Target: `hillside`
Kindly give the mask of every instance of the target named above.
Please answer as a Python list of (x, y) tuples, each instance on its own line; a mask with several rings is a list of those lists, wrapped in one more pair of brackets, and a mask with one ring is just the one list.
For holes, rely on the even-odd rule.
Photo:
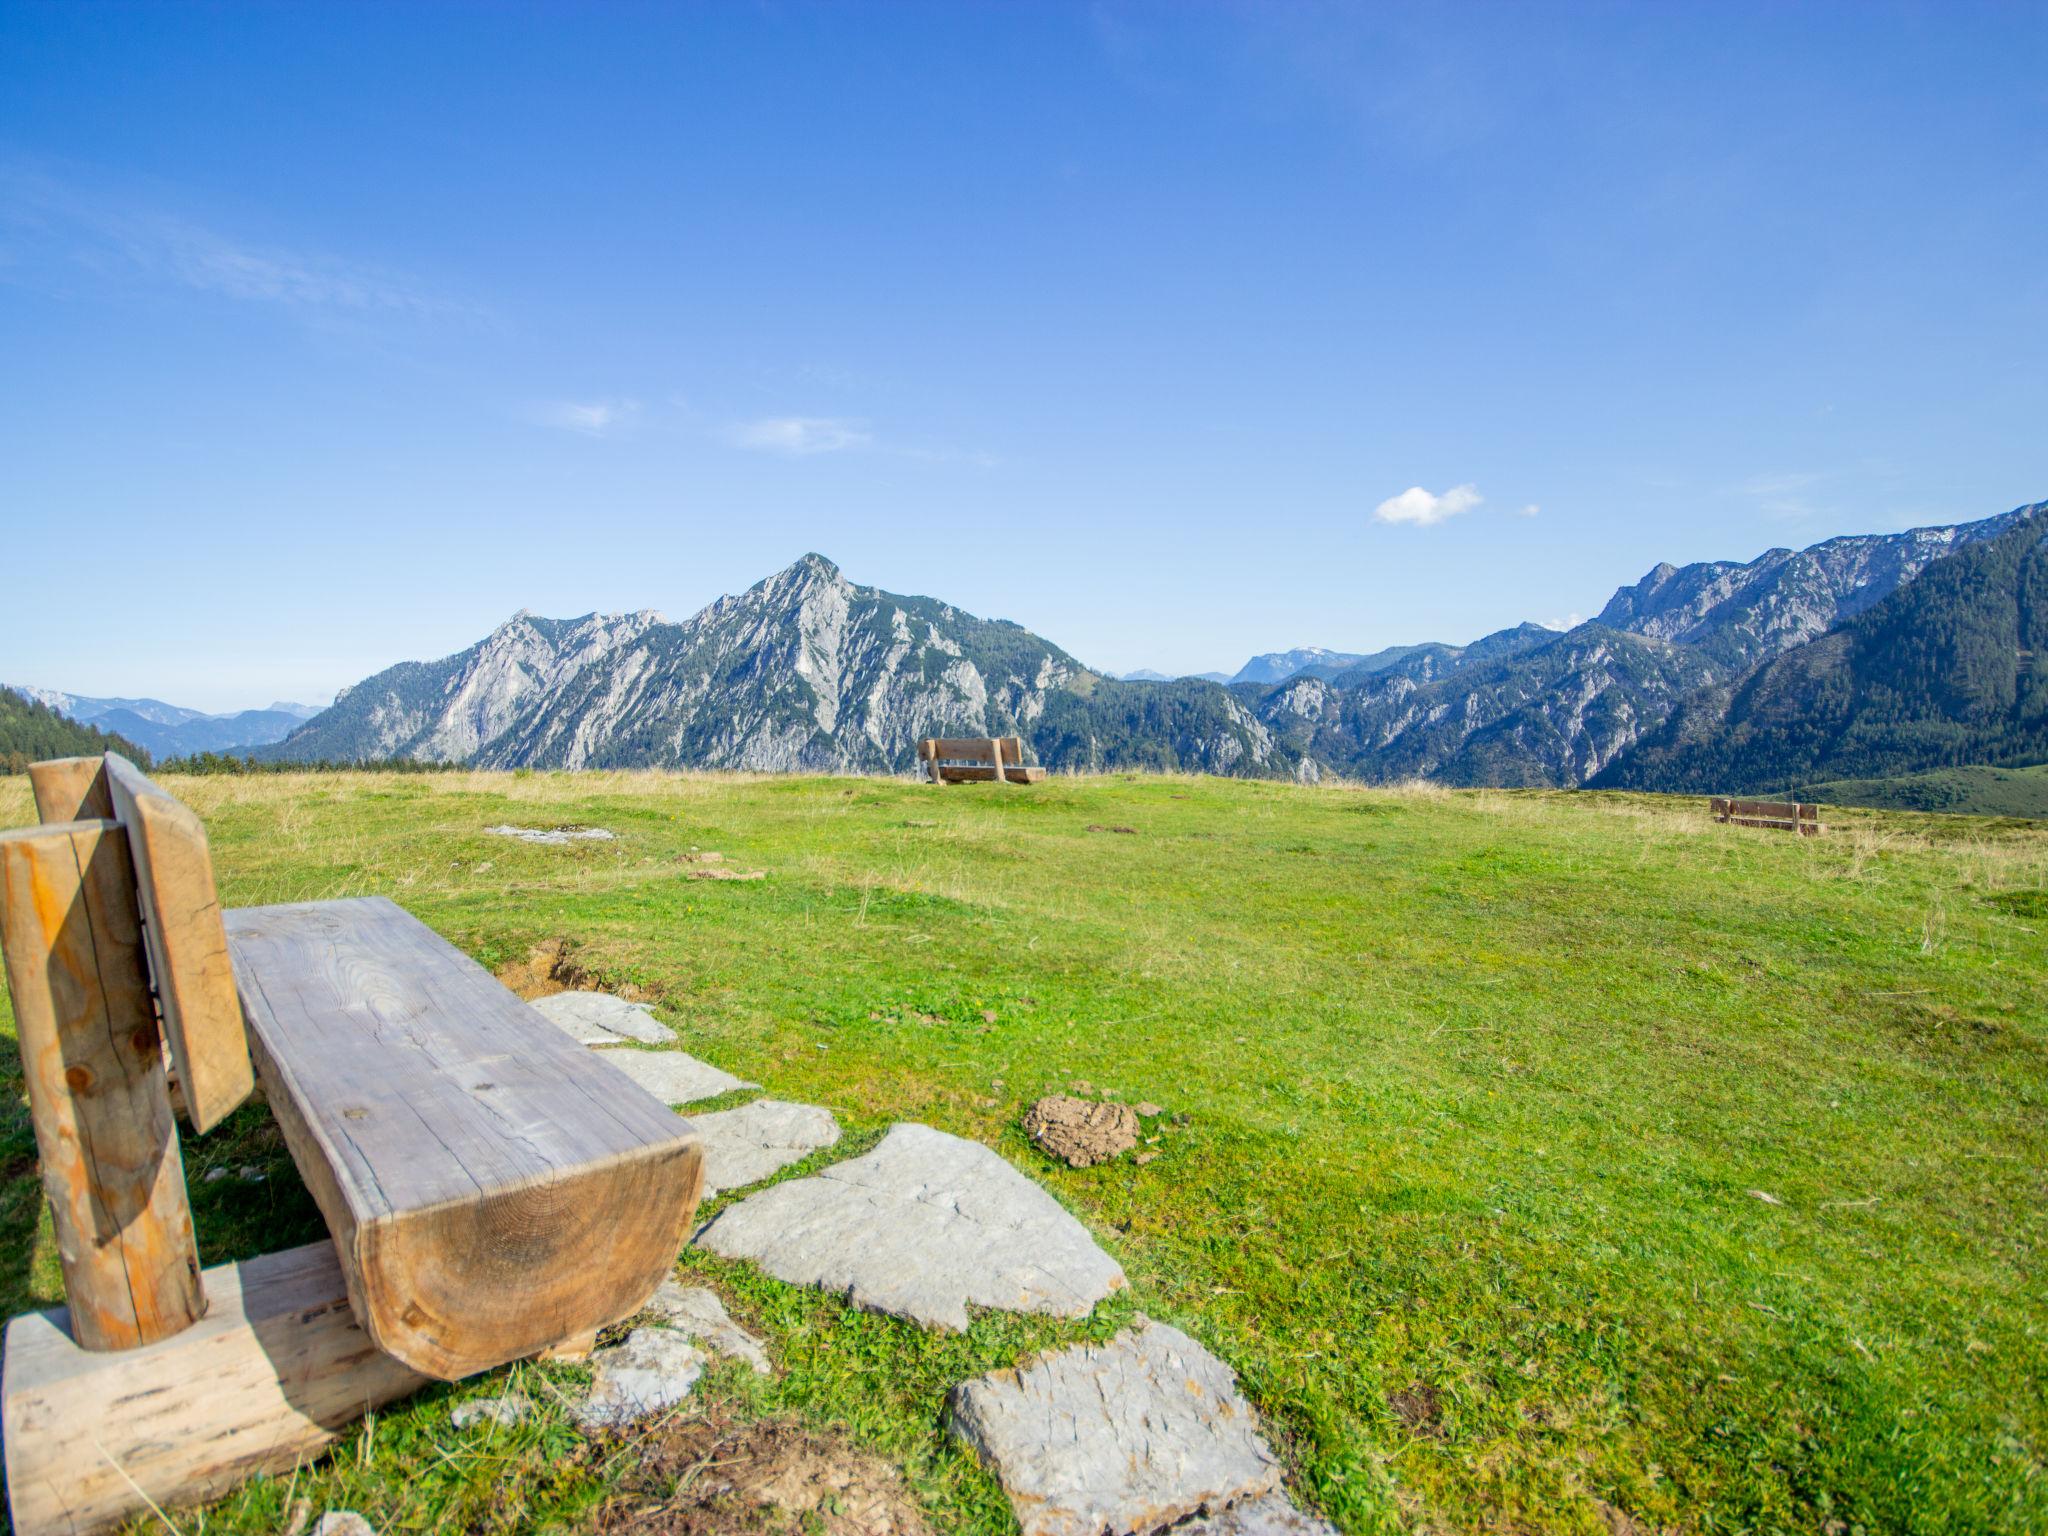
[(224, 752), (277, 742), (321, 710), (314, 707), (282, 702), (263, 707), (216, 715), (152, 698), (110, 698), (68, 694), (48, 689), (24, 687), (15, 690), (80, 723), (92, 725), (139, 745), (156, 758), (182, 757), (207, 752)]
[(70, 720), (55, 710), (12, 689), (0, 687), (0, 773), (19, 774), (25, 772), (29, 763), (50, 758), (95, 755), (112, 750), (146, 766), (151, 756), (138, 745), (122, 737)]
[(1889, 778), (1824, 781), (1792, 785), (1786, 793), (1802, 801), (1880, 809), (1985, 816), (2048, 819), (2048, 764), (2011, 769), (1973, 765)]
[(1418, 776), (1458, 785), (1571, 786), (1612, 770), (1684, 707), (1690, 719), (1761, 666), (1871, 611), (1951, 555), (1997, 539), (2036, 510), (2027, 507), (1976, 523), (1828, 540), (1805, 551), (1773, 550), (1751, 562), (1659, 567), (1614, 595), (1599, 619), (1563, 633), (1526, 623), (1459, 645), (1431, 642), (1358, 655), (1311, 647), (1254, 657), (1235, 682), (1110, 678), (1017, 624), (980, 618), (941, 600), (855, 584), (817, 554), (676, 624), (651, 611), (556, 620), (521, 612), (472, 648), (435, 662), (405, 662), (342, 692), (331, 708), (261, 755), (300, 762), (402, 758), (494, 766), (581, 767), (679, 766), (877, 773), (909, 772), (920, 736), (1016, 733), (1054, 770), (1189, 769), (1230, 775), (1390, 782)]
[(1631, 754), (1592, 780), (1599, 787), (1701, 792), (1744, 792), (1797, 781), (1891, 777), (1954, 764), (2020, 765), (2048, 760), (2048, 518), (2029, 517), (1932, 565), (1918, 578), (1832, 632), (1787, 651), (1745, 679), (1701, 692)]
[[(1967, 840), (1923, 837), (1919, 818), (1878, 814), (1811, 841), (1711, 825), (1697, 806), (1602, 795), (1317, 788), (1201, 777), (1055, 778), (1025, 794), (852, 779), (645, 774), (367, 773), (177, 781), (207, 823), (225, 902), (240, 907), (334, 890), (391, 896), (492, 969), (532, 980), (534, 947), (559, 942), (584, 984), (640, 988), (691, 1053), (790, 1101), (832, 1106), (847, 1135), (789, 1177), (862, 1154), (896, 1121), (921, 1121), (990, 1146), (1056, 1195), (1125, 1269), (1133, 1287), (1084, 1324), (985, 1314), (964, 1334), (932, 1335), (691, 1247), (678, 1267), (766, 1340), (777, 1373), (709, 1372), (694, 1404), (721, 1433), (791, 1415), (899, 1468), (935, 1536), (1015, 1536), (1002, 1491), (943, 1431), (949, 1387), (1053, 1345), (1107, 1336), (1138, 1310), (1191, 1331), (1234, 1368), (1275, 1433), (1294, 1491), (1349, 1532), (1510, 1531), (2036, 1532), (2048, 1527), (2048, 1486), (2017, 1447), (2048, 1445), (2048, 1358), (2040, 1305), (2048, 951), (2039, 938), (2048, 833), (1993, 827)], [(345, 1432), (334, 1457), (175, 1522), (211, 1536), (277, 1536), (298, 1496), (395, 1531), (644, 1531), (692, 1464), (663, 1459), (673, 1423), (591, 1448), (566, 1419), (577, 1368), (531, 1363), (429, 1391)], [(182, 1144), (202, 1253), (220, 1263), (309, 1241), (325, 1229), (264, 1108)], [(38, 1231), (33, 1140), (0, 1012), (0, 1273), (8, 1312), (57, 1298), (57, 1255)], [(1035, 1149), (1019, 1128), (1029, 1103), (1070, 1087), (1163, 1108), (1134, 1159), (1074, 1170)], [(521, 1426), (453, 1428), (454, 1406), (509, 1392), (531, 1405)], [(488, 832), (502, 825), (604, 827), (615, 840), (532, 847)], [(0, 826), (32, 820), (25, 784), (0, 780)], [(700, 847), (762, 880), (691, 880)]]

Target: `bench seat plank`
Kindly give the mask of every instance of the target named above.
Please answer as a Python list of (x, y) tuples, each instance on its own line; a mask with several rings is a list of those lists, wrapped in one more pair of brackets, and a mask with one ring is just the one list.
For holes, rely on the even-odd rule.
[(293, 1156), (331, 1229), (356, 1317), (378, 1347), (425, 1375), (452, 1380), (520, 1358), (633, 1313), (673, 1266), (701, 1187), (700, 1151), (689, 1125), (618, 1071), (553, 1028), (467, 957), (387, 899), (365, 899), (230, 910), (225, 924), (257, 1074)]

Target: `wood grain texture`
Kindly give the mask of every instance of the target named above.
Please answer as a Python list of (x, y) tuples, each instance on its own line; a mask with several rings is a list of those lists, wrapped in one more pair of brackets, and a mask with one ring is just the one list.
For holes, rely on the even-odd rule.
[(701, 1185), (701, 1155), (690, 1126), (615, 1069), (553, 1028), (474, 963), (389, 901), (376, 898), (229, 911), (225, 920), (259, 1080), (301, 1173), (328, 1220), (358, 1319), (378, 1347), (427, 1375), (453, 1380), (534, 1353), (632, 1314), (669, 1271), (688, 1229)]
[(47, 824), (79, 820), (112, 819), (115, 815), (104, 774), (104, 758), (94, 756), (45, 760), (30, 766), (29, 775), (39, 821)]
[(184, 1111), (196, 1131), (206, 1132), (249, 1097), (253, 1075), (206, 835), (196, 815), (153, 783), (126, 758), (109, 753), (104, 776), (116, 814), (126, 830), (137, 881), (137, 897), (161, 1021)]
[(141, 1491), (164, 1508), (217, 1498), (257, 1472), (282, 1473), (313, 1459), (348, 1425), (373, 1407), (415, 1391), (426, 1379), (376, 1350), (354, 1319), (332, 1243), (322, 1243), (206, 1270), (202, 1279), (213, 1306), (200, 1323), (168, 1340), (119, 1354), (92, 1354), (77, 1347), (66, 1310), (17, 1316), (6, 1327), (4, 1376), (4, 1444), (9, 1503), (17, 1536), (89, 1536), (148, 1510)]
[(127, 1350), (168, 1337), (197, 1321), (205, 1304), (156, 1017), (148, 985), (127, 840), (117, 823), (91, 820), (0, 833), (0, 931), (45, 1191), (51, 1204), (58, 1252), (78, 1342), (90, 1350)]

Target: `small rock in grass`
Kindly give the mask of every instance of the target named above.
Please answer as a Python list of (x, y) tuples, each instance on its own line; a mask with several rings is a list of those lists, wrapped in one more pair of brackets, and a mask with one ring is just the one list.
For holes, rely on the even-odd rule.
[(644, 1310), (711, 1353), (745, 1362), (759, 1375), (771, 1374), (771, 1367), (761, 1340), (741, 1328), (730, 1317), (716, 1293), (704, 1287), (684, 1287), (672, 1277), (663, 1281)]
[(356, 1512), (342, 1510), (326, 1512), (312, 1528), (309, 1536), (377, 1536), (376, 1531), (366, 1519)]
[(648, 1044), (666, 1044), (676, 1039), (673, 1031), (652, 1017), (650, 1006), (598, 991), (566, 991), (534, 1000), (530, 1005), (544, 1017), (582, 1044), (597, 1046), (617, 1045), (623, 1039)]
[(215, 1182), (228, 1177), (229, 1170), (224, 1167), (214, 1167), (206, 1172), (203, 1176), (204, 1182)]
[(993, 1469), (1026, 1536), (1080, 1536), (1080, 1532), (1153, 1532), (1178, 1520), (1274, 1492), (1281, 1484), (1281, 1465), (1259, 1435), (1256, 1412), (1239, 1393), (1231, 1369), (1183, 1332), (1142, 1317), (1105, 1345), (1083, 1344), (1045, 1355), (1020, 1369), (998, 1371), (955, 1387), (949, 1400), (948, 1427)]
[(691, 1117), (704, 1152), (704, 1199), (761, 1181), (813, 1151), (836, 1144), (841, 1134), (837, 1121), (828, 1110), (815, 1106), (763, 1099), (736, 1109)]
[(1140, 1102), (1134, 1106), (1134, 1111), (1139, 1117), (1148, 1119), (1159, 1116), (1164, 1112), (1163, 1107), (1148, 1100)]
[(622, 1343), (591, 1355), (592, 1383), (589, 1395), (577, 1409), (577, 1417), (586, 1432), (619, 1427), (674, 1406), (690, 1396), (707, 1362), (706, 1356), (680, 1333), (665, 1327), (635, 1328)]
[(451, 1422), (456, 1430), (462, 1430), (481, 1420), (508, 1427), (518, 1424), (526, 1417), (530, 1406), (524, 1399), (506, 1396), (475, 1399), (456, 1405), (451, 1414)]
[(1038, 1100), (1027, 1112), (1022, 1125), (1035, 1144), (1077, 1169), (1112, 1160), (1137, 1144), (1138, 1118), (1128, 1106), (1108, 1101), (1092, 1101), (1066, 1095), (1053, 1095)]
[(485, 829), (488, 833), (540, 845), (563, 845), (576, 841), (615, 841), (615, 834), (603, 828), (527, 828), (510, 825), (501, 825)]
[(739, 1089), (756, 1088), (760, 1085), (741, 1079), (679, 1050), (647, 1051), (624, 1049), (605, 1052), (603, 1058), (663, 1103), (674, 1106), (709, 1099)]

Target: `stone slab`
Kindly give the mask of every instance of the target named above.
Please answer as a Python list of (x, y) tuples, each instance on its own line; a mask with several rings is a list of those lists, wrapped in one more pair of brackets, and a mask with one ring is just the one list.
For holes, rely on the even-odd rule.
[(608, 830), (600, 828), (532, 828), (507, 824), (486, 828), (488, 833), (533, 844), (558, 846), (580, 841), (613, 841), (617, 836)]
[(678, 1050), (647, 1051), (623, 1049), (606, 1052), (603, 1060), (619, 1069), (665, 1104), (673, 1106), (713, 1098), (730, 1091), (760, 1087)]
[(961, 1384), (949, 1398), (949, 1427), (989, 1465), (1008, 1494), (1024, 1536), (1142, 1536), (1198, 1513), (1218, 1513), (1236, 1501), (1260, 1498), (1279, 1489), (1283, 1470), (1259, 1433), (1256, 1411), (1238, 1392), (1234, 1373), (1208, 1350), (1177, 1329), (1143, 1318), (1105, 1345), (1083, 1344), (1045, 1355), (1021, 1369), (1001, 1371)]
[(757, 1183), (816, 1150), (838, 1143), (841, 1129), (833, 1115), (822, 1107), (765, 1099), (735, 1109), (690, 1117), (704, 1151), (704, 1200), (721, 1192)]
[(871, 1153), (827, 1169), (817, 1176), (777, 1185), (723, 1210), (693, 1241), (721, 1256), (752, 1259), (777, 1279), (843, 1293), (854, 1306), (911, 1319), (927, 1327), (966, 1330), (969, 1306), (1072, 1317), (1085, 1316), (1102, 1297), (1127, 1284), (1121, 1269), (1057, 1201), (988, 1148), (917, 1124), (898, 1124)]
[(601, 991), (567, 991), (533, 1000), (530, 1005), (581, 1044), (597, 1046), (615, 1045), (624, 1039), (647, 1044), (667, 1044), (675, 1039), (674, 1031), (653, 1018), (648, 1004), (634, 1003)]
[(1284, 1492), (1277, 1491), (1233, 1505), (1218, 1514), (1200, 1516), (1172, 1527), (1171, 1536), (1341, 1536), (1336, 1527), (1323, 1519), (1305, 1514), (1296, 1507)]
[(674, 1406), (690, 1396), (707, 1362), (706, 1356), (681, 1333), (662, 1326), (634, 1329), (621, 1344), (596, 1351), (590, 1358), (592, 1382), (589, 1394), (576, 1409), (577, 1418), (587, 1432), (620, 1427)]
[(672, 1277), (664, 1281), (643, 1310), (708, 1352), (747, 1363), (757, 1374), (769, 1375), (772, 1369), (761, 1340), (740, 1327), (730, 1317), (717, 1293), (703, 1287), (684, 1287)]

